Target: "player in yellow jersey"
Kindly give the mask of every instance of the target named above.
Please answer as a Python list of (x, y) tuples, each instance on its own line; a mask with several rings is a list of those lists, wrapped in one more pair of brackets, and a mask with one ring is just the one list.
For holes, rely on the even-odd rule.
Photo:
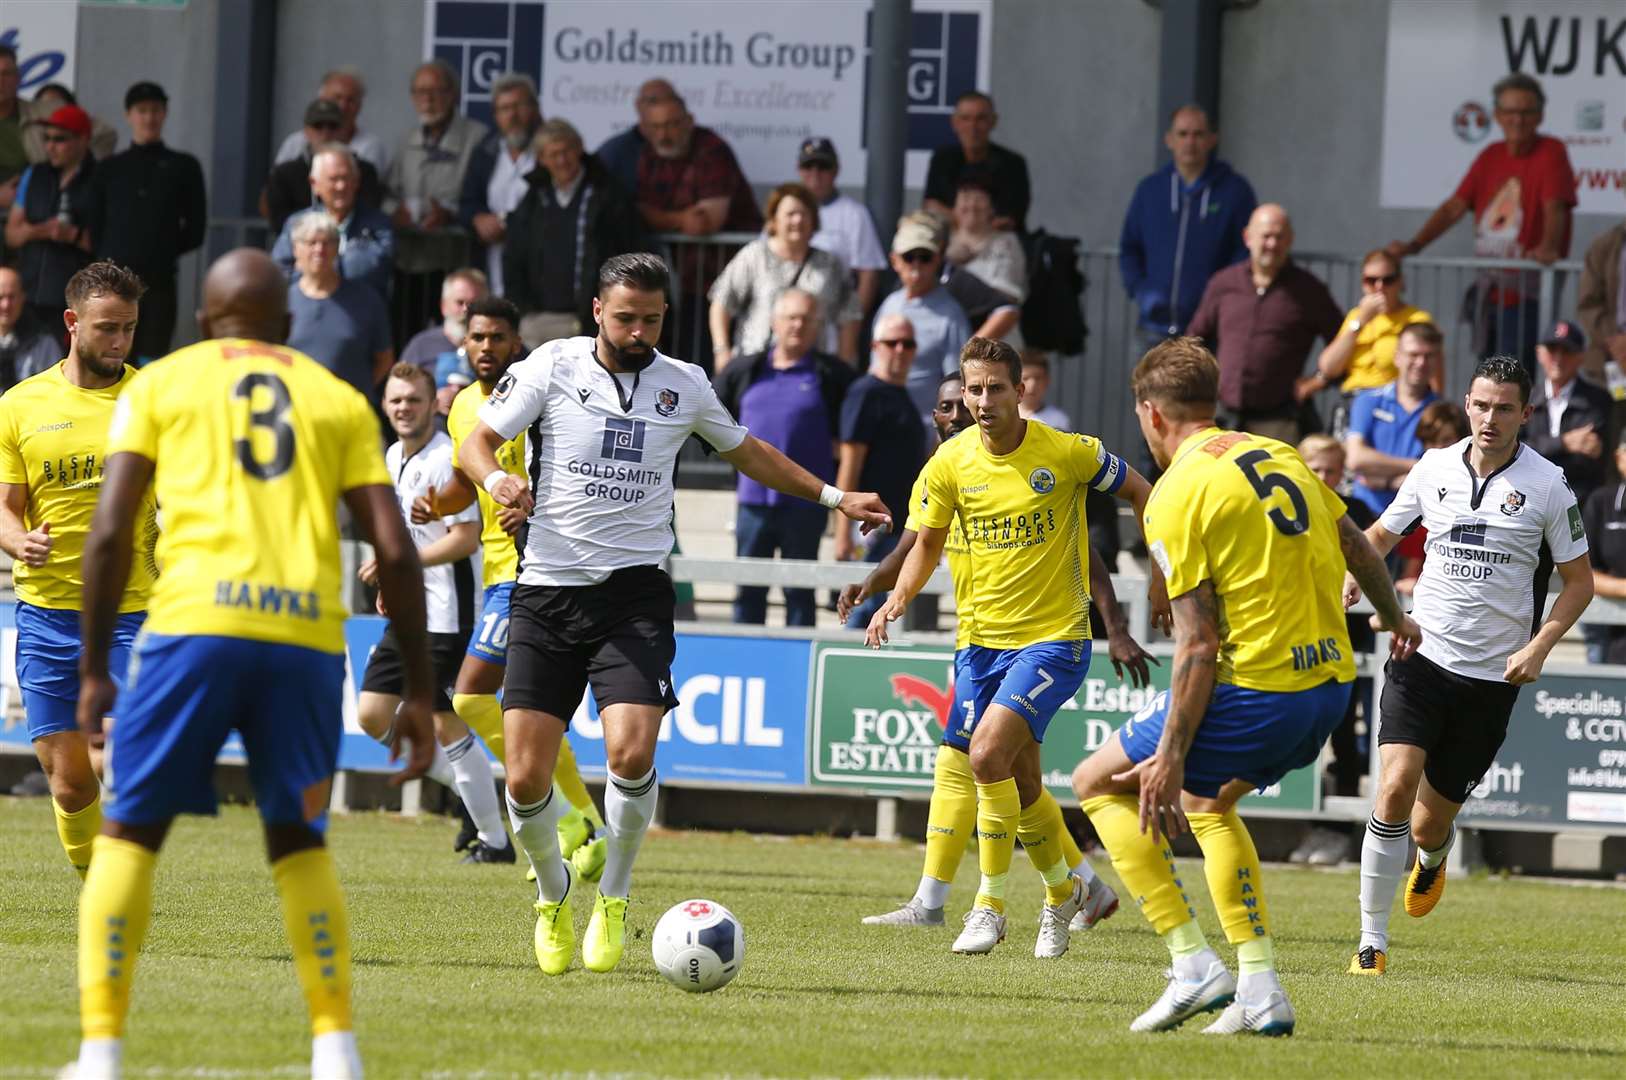
[[(104, 260), (76, 272), (66, 287), (69, 352), (65, 360), (11, 388), (0, 400), (0, 545), (15, 561), (13, 571), (16, 594), (16, 667), (30, 738), (49, 783), (58, 834), (71, 865), (83, 878), (102, 819), (100, 788), (86, 740), (74, 724), (79, 688), (81, 554), (103, 478), (107, 431), (118, 399), (136, 373), (126, 365), (144, 286), (134, 273)], [(153, 550), (157, 532), (151, 498), (142, 507), (133, 541), (138, 551), (120, 601), (109, 671), (122, 684), (131, 645), (142, 622), (155, 575)]]
[[(936, 567), (952, 524), (957, 518), (968, 546), (970, 633), (956, 664), (956, 697), (971, 701), (975, 727), (968, 745), (976, 785), (981, 885), (953, 949), (961, 953), (988, 953), (1005, 935), (1004, 894), (1026, 792), (1030, 804), (1042, 787), (1039, 748), (1050, 719), (1084, 682), (1091, 651), (1084, 500), (1089, 487), (1124, 498), (1140, 513), (1151, 487), (1135, 471), (1093, 437), (1067, 434), (1019, 416), (1021, 362), (1015, 350), (1001, 342), (974, 336), (959, 354), (965, 401), (978, 425), (943, 444), (924, 468), (924, 491), (910, 509), (920, 531), (895, 588), (869, 625), (865, 641), (876, 648), (887, 640), (886, 624), (899, 617)], [(1046, 906), (1037, 953), (1059, 937), (1063, 950), (1070, 921), (1088, 902), (1088, 887), (1079, 876), (1046, 872)]]
[(420, 565), (381, 458), (374, 415), (366, 399), (311, 359), (280, 344), (288, 329), (286, 281), (265, 253), (241, 248), (216, 262), (205, 277), (200, 325), (205, 341), (162, 358), (138, 374), (120, 400), (109, 435), (106, 479), (86, 546), (79, 726), (95, 738), (114, 695), (108, 657), (119, 600), (131, 566), (131, 534), (151, 489), (163, 511), (159, 577), (108, 744), (108, 791), (104, 825), (79, 902), (79, 965), (82, 1041), (76, 1076), (88, 1080), (119, 1076), (133, 971), (148, 926), (157, 853), (176, 813), (214, 813), (213, 771), (216, 754), (234, 729), (242, 738), (296, 971), (312, 1018), (312, 1075), (342, 1079), (361, 1075), (350, 1012), (350, 946), (346, 908), (323, 829), (341, 733), (345, 653), (337, 506), (341, 499), (376, 550), (381, 588), (403, 659), (405, 684), (392, 753), (411, 753), (401, 779), (424, 774), (432, 757), (432, 679)]
[[(494, 297), (477, 300), (467, 308), (464, 350), (477, 379), (457, 394), (448, 416), (448, 433), (453, 443), (453, 483), (414, 503), (412, 518), (418, 524), (439, 516), (458, 513), (478, 501), (482, 522), (484, 596), (480, 617), (474, 629), (452, 699), (457, 717), (474, 729), (500, 761), (504, 756), (502, 711), (497, 698), (506, 671), (510, 601), (518, 570), (518, 551), (514, 538), (526, 516), (495, 503), (488, 492), (469, 482), (459, 466), (458, 448), (478, 423), (478, 412), (510, 365), (521, 358), (517, 308), (509, 301)], [(562, 741), (554, 780), (572, 807), (557, 824), (560, 849), (584, 879), (597, 881), (605, 862), (607, 845), (601, 835), (605, 824), (579, 775), (568, 741)], [(501, 468), (515, 475), (526, 475), (526, 434), (522, 432), (500, 446), (496, 457)]]
[[(1370, 595), (1399, 652), (1410, 652), (1420, 634), (1403, 613), (1381, 558), (1345, 514), (1344, 503), (1307, 468), (1292, 446), (1256, 435), (1220, 430), (1214, 423), (1219, 365), (1197, 339), (1180, 337), (1153, 347), (1134, 370), (1132, 388), (1141, 429), (1163, 473), (1144, 511), (1144, 532), (1151, 556), (1166, 578), (1176, 638), (1171, 685), (1074, 771), (1074, 789), (1126, 885), (1174, 957), (1164, 995), (1130, 1025), (1136, 1031), (1167, 1030), (1202, 1012), (1226, 1008), (1207, 1033), (1291, 1035), (1295, 1015), (1277, 976), (1258, 855), (1235, 806), (1244, 795), (1316, 760), (1328, 735), (1342, 721), (1355, 672), (1342, 603), (1345, 562)], [(1237, 947), (1240, 981), (1206, 942), (1175, 868), (1168, 839), (1189, 829), (1203, 851), (1207, 881), (1228, 941)]]
[[(865, 925), (934, 927), (944, 925), (943, 911), (950, 887), (976, 824), (976, 787), (969, 760), (969, 744), (976, 720), (969, 700), (953, 711), (945, 726), (934, 769), (934, 781), (928, 813), (925, 864), (915, 895), (897, 910), (863, 918)], [(1042, 875), (1077, 874), (1086, 886), (1087, 900), (1066, 931), (1087, 931), (1116, 911), (1118, 900), (1111, 888), (1096, 875), (1068, 831), (1055, 798), (1041, 785), (1037, 793), (1018, 792), (1026, 798), (1017, 832), (1026, 853)], [(1104, 561), (1090, 548), (1092, 600), (1100, 604), (1113, 661), (1121, 678), (1126, 665), (1136, 687), (1149, 682), (1148, 656), (1129, 635)], [(956, 662), (964, 656), (973, 625), (969, 552), (958, 520), (952, 523), (943, 548), (956, 591)], [(910, 517), (895, 549), (859, 584), (847, 586), (838, 597), (838, 616), (842, 621), (863, 600), (891, 589), (918, 534), (918, 521)], [(932, 419), (942, 442), (973, 424), (964, 400), (962, 376), (956, 371), (941, 379)], [(1052, 956), (1065, 952), (1067, 937), (1045, 922), (1035, 955)], [(911, 493), (910, 506), (918, 505), (924, 493), (924, 472)]]

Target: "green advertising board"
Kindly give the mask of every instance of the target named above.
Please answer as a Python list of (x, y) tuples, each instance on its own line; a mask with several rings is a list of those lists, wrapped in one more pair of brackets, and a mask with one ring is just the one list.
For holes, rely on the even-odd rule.
[[(879, 794), (923, 795), (932, 788), (935, 756), (946, 720), (963, 705), (952, 698), (953, 653), (949, 649), (896, 646), (881, 650), (819, 643), (814, 648), (809, 725), (811, 731), (809, 773), (813, 786)], [(1077, 762), (1107, 742), (1113, 732), (1168, 686), (1168, 658), (1152, 669), (1152, 686), (1139, 690), (1119, 680), (1103, 650), (1094, 656), (1083, 686), (1050, 723), (1040, 756), (1045, 783), (1063, 804), (1076, 805), (1069, 778)], [(1244, 806), (1257, 810), (1312, 811), (1320, 807), (1319, 769), (1313, 766), (1297, 771), (1263, 792), (1248, 795)]]

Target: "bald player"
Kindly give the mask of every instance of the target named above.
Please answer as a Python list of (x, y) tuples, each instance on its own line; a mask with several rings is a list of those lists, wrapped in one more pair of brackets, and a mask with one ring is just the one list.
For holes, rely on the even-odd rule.
[(144, 368), (120, 399), (111, 427), (102, 496), (86, 543), (79, 726), (95, 741), (114, 698), (109, 656), (138, 510), (151, 488), (164, 512), (157, 559), (162, 567), (108, 744), (109, 780), (103, 826), (80, 897), (79, 947), (82, 1040), (76, 1075), (82, 1079), (119, 1076), (133, 971), (148, 927), (156, 857), (175, 814), (214, 814), (213, 765), (233, 729), (242, 737), (298, 978), (304, 991), (313, 1030), (311, 1074), (329, 1079), (361, 1076), (350, 1011), (351, 964), (347, 912), (323, 829), (342, 726), (344, 619), (336, 505), (341, 499), (376, 550), (380, 583), (405, 664), (405, 686), (391, 751), (411, 759), (396, 781), (425, 774), (433, 753), (431, 680), (422, 571), (379, 451), (376, 422), (367, 399), (308, 357), (281, 344), (289, 327), (285, 282), (266, 254), (242, 248), (215, 262), (205, 280), (200, 342)]

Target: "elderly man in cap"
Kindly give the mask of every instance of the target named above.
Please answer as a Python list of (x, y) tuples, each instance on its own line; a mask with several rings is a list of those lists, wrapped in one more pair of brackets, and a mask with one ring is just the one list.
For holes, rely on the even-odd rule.
[(840, 166), (835, 146), (828, 137), (814, 137), (803, 141), (798, 154), (798, 174), (802, 183), (818, 201), (819, 229), (811, 241), (813, 247), (838, 255), (855, 275), (858, 298), (864, 313), (871, 311), (877, 299), (882, 271), (888, 266), (871, 213), (862, 202), (841, 192), (836, 186)]
[(941, 376), (959, 369), (959, 351), (972, 334), (965, 311), (940, 280), (947, 229), (933, 214), (919, 212), (905, 216), (900, 222), (892, 244), (891, 264), (900, 279), (900, 287), (883, 300), (876, 313), (872, 338), (881, 344), (880, 328), (890, 316), (904, 315), (914, 331), (910, 339), (895, 338), (893, 348), (912, 347), (914, 354), (907, 376), (907, 391), (928, 431)]
[(307, 105), (299, 153), (286, 161), (280, 160), (271, 170), (263, 193), (261, 209), (273, 232), (280, 234), (289, 217), (312, 204), (312, 192), (310, 178), (312, 160), (317, 148), (335, 142), (350, 146), (359, 171), (358, 201), (374, 208), (381, 206), (383, 195), (382, 183), (372, 162), (356, 153), (354, 144), (346, 144), (340, 136), (344, 122), (342, 107), (332, 101), (319, 98)]
[(66, 308), (64, 292), (68, 279), (91, 261), (92, 239), (87, 223), (92, 209), (94, 158), (88, 150), (93, 125), (87, 113), (76, 105), (64, 105), (43, 120), (46, 161), (31, 165), (23, 174), (5, 226), (6, 246), (19, 251), (18, 268), (33, 316), (60, 340), (66, 333), (62, 315)]
[(132, 146), (101, 163), (95, 172), (90, 227), (96, 258), (109, 259), (134, 271), (147, 287), (140, 301), (140, 318), (129, 355), (139, 363), (165, 355), (169, 350), (177, 312), (177, 270), (179, 258), (203, 244), (207, 215), (203, 171), (195, 156), (166, 146), (161, 138), (169, 101), (163, 88), (152, 82), (139, 82), (130, 87), (125, 97), (125, 114), (132, 133)]
[(1560, 467), (1579, 504), (1584, 506), (1590, 493), (1604, 483), (1607, 474), (1606, 449), (1615, 445), (1611, 422), (1615, 404), (1608, 392), (1577, 376), (1584, 362), (1587, 341), (1578, 323), (1561, 319), (1548, 328), (1535, 347), (1540, 371), (1531, 396), (1532, 411), (1522, 433), (1523, 440), (1545, 458)]

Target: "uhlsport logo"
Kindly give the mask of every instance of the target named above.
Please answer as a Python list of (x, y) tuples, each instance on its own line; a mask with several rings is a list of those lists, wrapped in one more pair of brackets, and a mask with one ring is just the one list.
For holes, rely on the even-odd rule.
[(607, 417), (600, 456), (610, 460), (642, 463), (645, 442), (646, 421)]
[(1028, 481), (1033, 491), (1041, 495), (1047, 494), (1053, 490), (1056, 482), (1054, 473), (1046, 467), (1034, 468), (1028, 477)]

